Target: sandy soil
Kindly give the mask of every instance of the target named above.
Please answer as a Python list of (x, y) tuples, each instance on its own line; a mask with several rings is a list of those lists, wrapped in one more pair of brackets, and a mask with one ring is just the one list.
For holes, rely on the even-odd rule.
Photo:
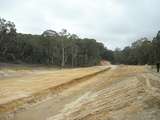
[(50, 71), (52, 72), (56, 70), (56, 71), (59, 70), (60, 70), (60, 68), (51, 66), (52, 67), (41, 65), (30, 65), (26, 64), (28, 65), (20, 64), (12, 64), (4, 63), (0, 63), (0, 79), (6, 79), (16, 77), (26, 76), (29, 75), (45, 73)]
[[(143, 66), (125, 66), (121, 65), (123, 66), (112, 67), (112, 69), (108, 71), (98, 74), (98, 75), (87, 78), (82, 81), (76, 83), (65, 88), (60, 89), (53, 93), (47, 96), (43, 99), (37, 102), (33, 103), (29, 103), (25, 106), (22, 107), (17, 110), (10, 112), (3, 112), (0, 117), (0, 120), (159, 120), (160, 116), (160, 80), (159, 76), (154, 75)], [(75, 74), (76, 76), (81, 74), (77, 72), (82, 70), (77, 70)], [(53, 77), (54, 75), (48, 74), (47, 76)], [(89, 71), (87, 68), (87, 73), (91, 70), (93, 72), (91, 67)], [(86, 73), (85, 69), (82, 71)], [(64, 75), (67, 76), (67, 74)]]
[[(53, 71), (47, 70), (42, 70), (40, 73), (32, 72), (32, 74), (26, 74), (22, 76), (21, 76), (4, 77), (0, 79), (0, 111), (7, 111), (11, 109), (14, 109), (15, 106), (18, 106), (26, 102), (37, 102), (34, 100), (39, 99), (35, 97), (44, 97), (46, 96), (42, 96), (48, 94), (45, 92), (50, 92), (51, 90), (56, 88), (59, 89), (58, 85), (59, 86), (61, 86), (67, 84), (75, 79), (83, 78), (84, 76), (91, 75), (109, 68), (107, 67), (101, 66), (98, 66), (94, 67), (87, 68), (69, 69), (64, 69), (56, 71), (54, 69)], [(21, 71), (19, 72), (17, 72), (21, 75)]]

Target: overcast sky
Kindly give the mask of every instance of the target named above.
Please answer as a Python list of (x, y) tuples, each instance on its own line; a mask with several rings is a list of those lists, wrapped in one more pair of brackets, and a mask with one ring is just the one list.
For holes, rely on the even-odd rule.
[(98, 41), (103, 42), (105, 46), (111, 49), (115, 49), (117, 47), (122, 48), (125, 46), (130, 45), (130, 43), (141, 37), (148, 37), (151, 39), (160, 29), (160, 0), (0, 0), (0, 17), (1, 17), (14, 22), (16, 25), (17, 31), (24, 33), (40, 34), (47, 29), (52, 29), (58, 31), (65, 27), (70, 33), (74, 33), (83, 38), (83, 37), (94, 38)]

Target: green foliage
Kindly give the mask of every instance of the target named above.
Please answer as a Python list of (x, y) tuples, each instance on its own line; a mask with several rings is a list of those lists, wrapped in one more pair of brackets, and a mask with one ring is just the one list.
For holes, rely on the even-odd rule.
[(158, 61), (160, 61), (160, 31), (159, 31), (156, 37), (151, 41), (150, 41), (146, 38), (140, 38), (142, 39), (135, 41), (137, 42), (132, 43), (132, 46), (131, 47), (127, 47), (122, 50), (114, 51), (114, 63), (119, 64), (124, 64), (139, 65), (150, 64), (154, 64)]
[(59, 66), (64, 67), (70, 66), (74, 67), (81, 66), (90, 66), (98, 64), (101, 59), (102, 54), (105, 49), (102, 43), (99, 43), (95, 41), (97, 40), (87, 38), (83, 39), (79, 38), (77, 35), (68, 33), (67, 30), (63, 29), (60, 33), (56, 33), (58, 32), (52, 30), (48, 30), (44, 31), (42, 35), (38, 35), (26, 34), (16, 33), (16, 31), (14, 23), (7, 21), (3, 19), (0, 19), (0, 61), (9, 62), (17, 62), (15, 63), (23, 62), (27, 63), (44, 64), (50, 64)]
[(0, 18), (0, 58), (2, 61), (5, 60), (15, 60), (15, 56), (14, 56), (16, 51), (14, 47), (16, 47), (16, 31), (14, 23), (5, 20)]
[(77, 35), (68, 33), (66, 29), (62, 29), (59, 33), (53, 30), (48, 30), (44, 31), (42, 35), (38, 35), (26, 34), (16, 33), (16, 29), (14, 23), (0, 18), (0, 62), (11, 62), (20, 63), (22, 62), (27, 63), (55, 65), (63, 67), (91, 66), (99, 64), (101, 59), (107, 60), (114, 64), (128, 64), (135, 65), (154, 64), (158, 61), (160, 61), (160, 30), (155, 38), (151, 41), (146, 38), (142, 38), (136, 41), (130, 46), (124, 48), (123, 50), (117, 49), (114, 51), (106, 49), (103, 44), (98, 42), (94, 39), (90, 39), (86, 38), (83, 39), (78, 37)]

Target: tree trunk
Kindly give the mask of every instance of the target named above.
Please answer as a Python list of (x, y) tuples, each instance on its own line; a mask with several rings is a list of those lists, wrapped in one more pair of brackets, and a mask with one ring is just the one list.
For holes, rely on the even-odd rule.
[(74, 66), (74, 58), (73, 47), (72, 48), (72, 63), (71, 64), (73, 68)]
[(62, 58), (61, 65), (62, 69), (65, 65), (65, 51), (64, 46), (63, 39), (61, 39), (62, 52)]

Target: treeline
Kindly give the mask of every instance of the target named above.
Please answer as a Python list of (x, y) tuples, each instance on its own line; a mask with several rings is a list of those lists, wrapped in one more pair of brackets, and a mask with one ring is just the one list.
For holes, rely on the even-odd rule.
[(82, 39), (77, 36), (78, 35), (68, 33), (67, 30), (64, 29), (60, 32), (59, 33), (55, 31), (51, 30), (47, 30), (41, 35), (24, 34), (18, 33), (16, 31), (15, 25), (13, 22), (7, 21), (1, 18), (0, 21), (0, 62), (28, 63), (37, 64), (50, 64), (64, 67), (69, 66), (75, 67), (80, 66), (90, 66), (99, 64), (100, 61), (103, 57), (105, 51), (107, 51), (107, 50), (102, 43), (100, 43), (93, 39), (87, 39), (89, 38)]
[[(123, 50), (117, 49), (114, 51), (110, 51), (110, 53), (108, 57), (111, 56), (110, 58), (112, 58), (111, 61), (114, 64), (121, 64), (138, 65), (143, 65), (148, 64), (152, 65), (155, 64), (160, 61), (160, 31), (159, 31), (156, 37), (153, 38), (153, 40), (149, 40), (146, 38), (142, 38), (133, 43), (131, 44), (133, 45), (124, 48)], [(108, 51), (107, 52), (108, 54)]]
[(15, 24), (13, 22), (7, 21), (1, 18), (0, 19), (0, 62), (24, 63), (35, 64), (43, 64), (54, 65), (64, 67), (92, 66), (99, 64), (102, 59), (108, 60), (113, 64), (126, 64), (135, 65), (154, 64), (160, 60), (160, 30), (158, 33), (151, 41), (147, 38), (142, 38), (136, 41), (130, 46), (128, 46), (123, 49), (117, 49), (114, 51), (106, 49), (103, 44), (98, 42), (94, 39), (90, 39), (86, 38), (83, 39), (78, 37), (77, 35), (68, 33), (64, 28), (61, 32), (57, 32), (52, 30), (48, 30), (44, 31), (42, 35), (22, 34), (16, 32)]

